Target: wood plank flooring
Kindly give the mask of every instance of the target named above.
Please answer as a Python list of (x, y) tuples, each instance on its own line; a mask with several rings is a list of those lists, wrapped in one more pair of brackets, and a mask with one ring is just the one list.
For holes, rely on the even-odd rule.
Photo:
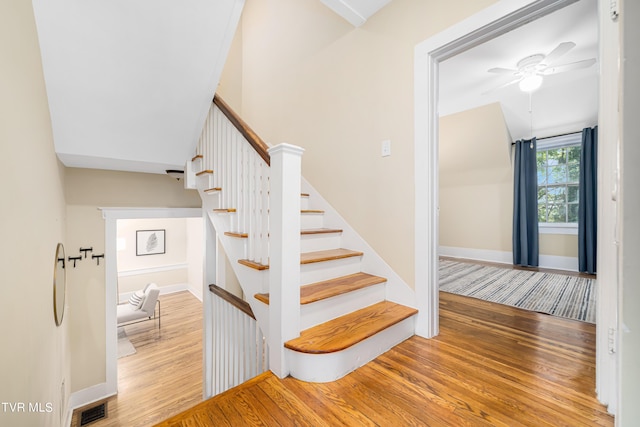
[[(108, 418), (90, 424), (91, 427), (135, 427), (150, 426), (191, 407), (202, 401), (202, 303), (188, 291), (160, 296), (162, 307), (162, 327), (158, 331), (157, 322), (143, 322), (125, 327), (126, 334), (136, 349), (135, 354), (118, 359), (118, 395), (107, 400)], [(79, 411), (74, 411), (72, 426), (79, 426)]]
[(267, 425), (335, 426), (339, 425), (360, 426), (554, 426), (614, 426), (613, 419), (595, 399), (595, 325), (564, 319), (447, 293), (440, 293), (440, 335), (429, 340), (414, 336), (339, 381), (323, 384), (304, 383), (289, 377), (282, 380), (268, 372), (159, 424), (161, 427)]

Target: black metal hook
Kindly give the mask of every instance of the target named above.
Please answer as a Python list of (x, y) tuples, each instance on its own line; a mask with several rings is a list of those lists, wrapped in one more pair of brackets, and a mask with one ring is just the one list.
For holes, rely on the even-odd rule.
[(97, 260), (97, 264), (99, 267), (100, 263), (100, 258), (104, 258), (104, 254), (100, 254), (98, 255), (92, 255), (92, 259), (96, 259)]
[(84, 257), (86, 260), (87, 256), (87, 252), (91, 252), (93, 251), (93, 247), (86, 248), (82, 248), (82, 246), (79, 250), (84, 253)]
[(75, 269), (76, 265), (76, 261), (81, 260), (82, 258), (81, 256), (73, 257), (69, 256), (68, 259), (69, 261), (73, 261), (73, 266)]

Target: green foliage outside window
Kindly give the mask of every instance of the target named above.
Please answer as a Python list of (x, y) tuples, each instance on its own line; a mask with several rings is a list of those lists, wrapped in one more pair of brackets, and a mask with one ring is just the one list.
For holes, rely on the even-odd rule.
[(538, 203), (538, 223), (578, 223), (579, 176), (580, 146), (565, 147), (545, 150), (538, 150), (537, 157)]

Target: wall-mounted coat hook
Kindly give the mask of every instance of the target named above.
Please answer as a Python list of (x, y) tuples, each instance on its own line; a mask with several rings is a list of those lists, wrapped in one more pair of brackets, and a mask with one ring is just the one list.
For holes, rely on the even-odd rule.
[(69, 262), (73, 261), (73, 266), (75, 269), (76, 265), (76, 261), (80, 260), (83, 258), (80, 256), (73, 257), (69, 256), (68, 258)]
[(84, 257), (86, 260), (87, 256), (87, 252), (91, 252), (93, 251), (93, 247), (86, 248), (82, 248), (82, 246), (79, 250), (84, 253)]
[(97, 255), (92, 255), (92, 259), (96, 259), (98, 267), (100, 264), (100, 258), (104, 258), (104, 254), (101, 254)]
[(64, 270), (65, 266), (65, 259), (64, 257), (62, 258), (58, 258), (58, 262), (61, 262), (62, 265), (61, 266)]

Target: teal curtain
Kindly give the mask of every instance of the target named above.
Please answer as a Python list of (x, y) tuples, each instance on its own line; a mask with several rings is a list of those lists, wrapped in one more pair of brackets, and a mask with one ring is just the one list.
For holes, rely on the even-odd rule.
[(513, 260), (514, 265), (539, 266), (539, 247), (537, 193), (536, 138), (529, 140), (520, 140), (515, 142), (514, 177), (513, 232), (512, 234)]
[(579, 271), (594, 274), (596, 273), (597, 234), (597, 155), (598, 135), (597, 127), (583, 129), (582, 134), (579, 187), (578, 236), (578, 249)]

